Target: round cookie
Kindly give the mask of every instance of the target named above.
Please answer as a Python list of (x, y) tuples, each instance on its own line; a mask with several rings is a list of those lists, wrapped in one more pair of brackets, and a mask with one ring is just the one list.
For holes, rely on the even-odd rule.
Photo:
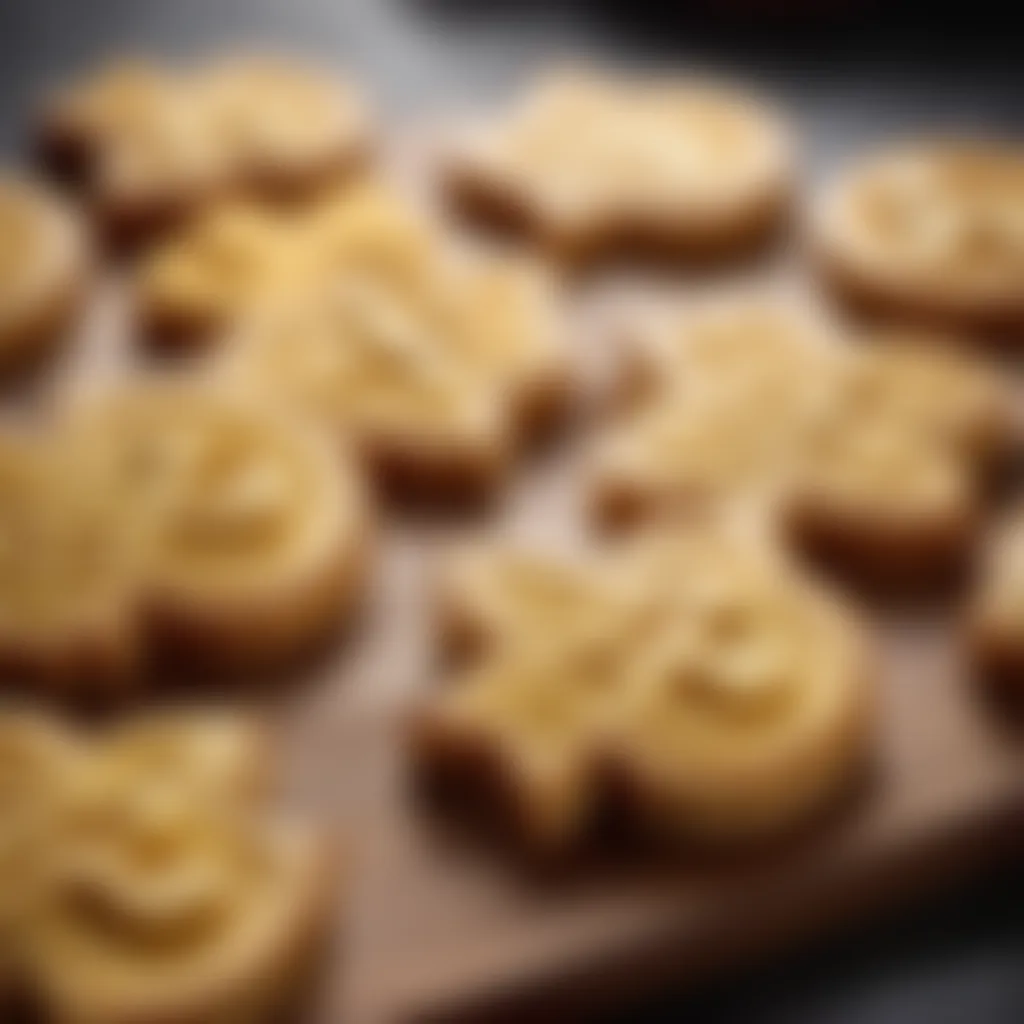
[(854, 304), (899, 318), (1018, 335), (1024, 324), (1024, 149), (1010, 144), (950, 141), (896, 147), (855, 165), (825, 190), (817, 205), (812, 226), (814, 246), (819, 265), (838, 293)]
[(455, 145), (447, 160), (447, 176), (454, 195), (466, 206), (516, 224), (566, 258), (577, 259), (622, 249), (705, 256), (747, 248), (778, 223), (786, 207), (792, 178), (792, 154), (787, 132), (775, 115), (747, 96), (707, 83), (667, 80), (630, 80), (590, 73), (564, 72), (543, 77), (496, 126), (479, 129)]
[(622, 796), (647, 828), (660, 835), (710, 843), (751, 841), (794, 827), (828, 806), (847, 788), (865, 762), (870, 741), (873, 704), (870, 666), (857, 622), (834, 598), (771, 556), (765, 558), (756, 548), (717, 544), (699, 536), (655, 545), (656, 564), (673, 573), (667, 596), (666, 628), (658, 632), (629, 665), (630, 681), (605, 730), (605, 756)]
[(31, 361), (59, 337), (68, 326), (82, 299), (88, 263), (84, 233), (71, 211), (56, 197), (40, 187), (4, 175), (0, 180), (0, 372)]

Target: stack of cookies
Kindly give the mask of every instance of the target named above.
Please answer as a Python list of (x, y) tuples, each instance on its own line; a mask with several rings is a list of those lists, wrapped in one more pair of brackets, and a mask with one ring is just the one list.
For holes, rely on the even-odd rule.
[[(417, 773), (544, 859), (600, 842), (605, 824), (670, 845), (741, 846), (793, 831), (837, 804), (872, 760), (876, 680), (862, 592), (841, 594), (855, 577), (897, 586), (932, 584), (971, 566), (993, 516), (994, 488), (1018, 446), (1012, 386), (988, 358), (989, 341), (1014, 342), (1024, 328), (1024, 147), (953, 140), (901, 145), (849, 166), (800, 216), (794, 134), (780, 111), (723, 83), (568, 71), (544, 77), (512, 108), (453, 133), (420, 171), (437, 203), (403, 187), (358, 90), (328, 74), (265, 56), (178, 67), (124, 61), (59, 91), (42, 106), (38, 148), (60, 186), (0, 177), (0, 370), (35, 363), (74, 337), (112, 242), (126, 243), (132, 339), (159, 359), (0, 431), (0, 673), (26, 696), (111, 698), (155, 680), (167, 662), (198, 672), (281, 672), (332, 638), (369, 588), (394, 502), (500, 497), (541, 431), (580, 432), (582, 520), (573, 552), (492, 539), (455, 553), (428, 608), (449, 679), (422, 696), (408, 729), (394, 729)], [(327, 925), (333, 859), (319, 830), (279, 823), (268, 811), (262, 733), (212, 712), (150, 716), (92, 735), (23, 708), (0, 711), (0, 1000), (17, 988), (54, 1021), (265, 1021), (282, 1003)], [(614, 387), (596, 397), (573, 315), (580, 275), (599, 281), (609, 257), (724, 262), (767, 249), (797, 221), (815, 302), (767, 291), (661, 301), (584, 340), (614, 356)], [(982, 673), (1024, 680), (1024, 518), (1012, 515), (997, 535), (966, 618), (965, 643)]]

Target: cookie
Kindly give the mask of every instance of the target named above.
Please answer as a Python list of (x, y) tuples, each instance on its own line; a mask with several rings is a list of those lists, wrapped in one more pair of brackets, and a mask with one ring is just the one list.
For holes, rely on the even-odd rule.
[(57, 688), (87, 681), (92, 686), (105, 686), (129, 679), (138, 660), (133, 609), (136, 596), (136, 554), (111, 513), (104, 496), (92, 489), (93, 481), (53, 439), (6, 435), (0, 436), (0, 667), (3, 676)]
[(214, 199), (247, 191), (296, 194), (341, 176), (366, 155), (369, 128), (365, 108), (355, 91), (319, 72), (278, 59), (253, 57), (226, 60), (194, 69), (173, 69), (141, 61), (114, 65), (57, 94), (44, 108), (39, 131), (43, 152), (62, 168), (72, 167), (104, 223), (119, 237), (134, 237), (182, 220)]
[(31, 361), (60, 337), (76, 313), (83, 297), (88, 262), (85, 235), (71, 211), (56, 197), (40, 187), (12, 177), (1, 177), (0, 182), (0, 371), (16, 368)]
[(780, 489), (798, 450), (805, 424), (837, 369), (839, 358), (834, 340), (814, 327), (800, 311), (780, 303), (745, 300), (676, 315), (667, 313), (646, 324), (626, 370), (632, 397), (625, 415), (608, 430), (592, 457), (591, 490), (595, 514), (602, 523), (616, 525), (668, 512), (702, 510), (740, 501), (760, 503), (771, 500)]
[(136, 312), (144, 336), (165, 343), (188, 345), (219, 339), (251, 311), (316, 291), (345, 268), (353, 265), (400, 276), (425, 259), (430, 248), (427, 229), (398, 196), (385, 188), (372, 185), (330, 194), (284, 209), (244, 200), (219, 205), (153, 251), (141, 264), (135, 283)]
[[(284, 824), (253, 791), (238, 788), (240, 779), (261, 773), (266, 752), (247, 724), (227, 716), (178, 714), (145, 718), (93, 739), (70, 737), (55, 726), (37, 723), (57, 745), (75, 743), (74, 753), (42, 795), (46, 828), (34, 835), (33, 870), (17, 918), (8, 925), (19, 953), (14, 965), (21, 982), (49, 1020), (219, 1022), (233, 1020), (269, 1020), (282, 1010), (325, 929), (335, 861), (323, 834), (300, 824)], [(30, 727), (0, 715), (0, 735)], [(37, 785), (23, 757), (19, 784)]]
[(1004, 383), (984, 365), (914, 336), (890, 336), (853, 355), (806, 427), (798, 466), (789, 483), (785, 513), (797, 542), (833, 555), (871, 576), (893, 579), (927, 578), (959, 567), (971, 548), (984, 508), (985, 478), (1013, 449), (1014, 437), (1009, 394)]
[[(850, 614), (762, 544), (706, 525), (658, 532), (595, 556), (591, 586), (559, 587), (557, 601), (534, 607), (536, 574), (510, 576), (507, 552), (496, 562), (491, 607), (506, 602), (499, 618), (512, 630), (504, 642), (485, 641), (483, 652), (430, 701), (413, 730), (413, 752), (420, 769), (457, 790), (469, 790), (531, 852), (553, 856), (581, 843), (609, 801), (644, 833), (697, 842), (751, 841), (794, 826), (832, 802), (862, 764), (869, 749), (872, 687), (862, 636)], [(464, 601), (470, 614), (480, 600), (482, 576)]]
[(440, 255), (411, 274), (351, 267), (312, 302), (296, 303), (274, 315), (254, 317), (228, 349), (225, 372), (244, 389), (280, 398), (340, 436), (352, 438), (384, 489), (430, 496), (478, 496), (491, 492), (520, 446), (566, 404), (570, 385), (568, 359), (557, 324), (554, 296), (543, 279), (517, 264), (456, 264)]
[(812, 227), (814, 249), (823, 274), (840, 296), (858, 306), (895, 317), (988, 332), (1019, 334), (1024, 324), (1024, 150), (1009, 144), (949, 141), (896, 147), (855, 165), (825, 190), (818, 204)]
[(223, 389), (173, 383), (132, 386), (98, 399), (70, 425), (101, 487), (127, 522), (125, 529), (141, 532), (143, 605), (146, 619), (162, 645), (220, 667), (257, 667), (285, 660), (307, 650), (338, 625), (362, 587), (370, 525), (360, 480), (342, 451), (305, 423), (269, 403), (258, 403)]
[(727, 88), (707, 83), (667, 80), (632, 80), (586, 72), (564, 72), (543, 77), (496, 125), (477, 129), (453, 145), (445, 170), (453, 194), (464, 205), (514, 224), (567, 258), (578, 259), (624, 249), (704, 256), (748, 248), (782, 220), (792, 182), (791, 144), (782, 122), (758, 102)]

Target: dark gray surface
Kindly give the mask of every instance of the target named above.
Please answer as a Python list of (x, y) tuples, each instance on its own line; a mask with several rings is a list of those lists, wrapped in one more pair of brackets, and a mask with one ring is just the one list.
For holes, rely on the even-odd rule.
[[(995, 22), (995, 5), (960, 3), (953, 16), (940, 16), (941, 6), (922, 6), (894, 23), (891, 3), (816, 21), (699, 16), (664, 15), (649, 3), (436, 2), (402, 3), (390, 0), (0, 0), (0, 150), (17, 161), (34, 96), (47, 84), (105, 57), (129, 51), (180, 53), (248, 44), (307, 52), (347, 68), (367, 83), (389, 115), (411, 117), (500, 96), (530, 67), (556, 55), (736, 72), (771, 91), (792, 110), (808, 142), (808, 165), (815, 175), (860, 146), (896, 133), (958, 129), (1024, 133), (1024, 60), (1020, 57), (1021, 31), (1010, 22)], [(1024, 1021), (1024, 885), (1013, 869), (943, 899), (923, 912), (886, 922), (792, 960), (686, 996), (671, 998), (629, 1014), (629, 1019), (767, 1022), (788, 1024), (1019, 1024)]]

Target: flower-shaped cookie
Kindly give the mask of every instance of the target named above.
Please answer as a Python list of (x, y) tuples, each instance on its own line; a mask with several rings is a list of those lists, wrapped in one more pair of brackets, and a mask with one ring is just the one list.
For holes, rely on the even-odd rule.
[(478, 494), (489, 489), (506, 467), (518, 441), (550, 417), (566, 397), (568, 383), (567, 354), (556, 326), (554, 299), (546, 280), (518, 264), (463, 265), (440, 259), (408, 275), (352, 267), (312, 302), (296, 303), (273, 314), (254, 317), (227, 352), (227, 369), (247, 391), (277, 396), (343, 436), (351, 436), (385, 484), (423, 494)]
[(354, 92), (322, 74), (278, 59), (246, 57), (192, 70), (174, 70), (138, 61), (115, 65), (58, 94), (44, 110), (40, 132), (44, 151), (62, 167), (72, 166), (104, 218), (116, 231), (132, 233), (177, 221), (213, 198), (253, 187), (274, 192), (305, 190), (343, 172), (365, 154), (368, 138), (366, 110)]
[(271, 403), (258, 403), (224, 389), (206, 389), (197, 385), (153, 384), (128, 388), (104, 397), (67, 426), (127, 536), (135, 532), (145, 610), (159, 637), (215, 663), (259, 665), (301, 652), (332, 627), (353, 602), (362, 582), (369, 526), (363, 492), (351, 462), (317, 430)]
[(527, 846), (550, 855), (580, 840), (601, 804), (622, 796), (642, 827), (673, 836), (721, 841), (762, 836), (801, 821), (835, 797), (865, 757), (869, 739), (871, 685), (859, 630), (846, 612), (758, 541), (719, 528), (699, 527), (656, 533), (599, 555), (572, 586), (564, 564), (556, 570), (557, 592), (539, 582), (537, 556), (527, 556), (513, 573), (510, 553), (498, 553), (490, 573), (478, 563), (462, 614), (473, 619), (484, 601), (484, 617), (501, 621), (505, 638), (486, 643), (474, 662), (432, 699), (413, 732), (415, 754), (423, 769), (462, 791), (473, 791)]
[(791, 176), (791, 153), (787, 134), (775, 115), (747, 97), (716, 85), (673, 81), (629, 81), (583, 73), (562, 73), (543, 78), (496, 127), (480, 129), (457, 144), (449, 159), (449, 178), (457, 196), (471, 205), (515, 222), (570, 257), (626, 246), (701, 254), (736, 249), (755, 241), (779, 220), (786, 204)]
[(143, 262), (136, 284), (138, 315), (148, 336), (181, 343), (210, 340), (255, 309), (270, 307), (290, 297), (309, 295), (350, 266), (392, 276), (409, 274), (436, 255), (426, 227), (391, 191), (372, 185), (318, 197), (308, 203), (279, 208), (242, 200), (217, 206), (158, 248)]
[[(241, 783), (262, 773), (265, 749), (247, 724), (227, 717), (178, 715), (145, 719), (93, 740), (69, 736), (51, 723), (0, 712), (0, 742), (6, 751), (20, 745), (21, 758), (5, 765), (11, 784), (37, 792), (36, 830), (23, 832), (31, 842), (33, 871), (27, 875), (5, 875), (0, 890), (16, 889), (18, 914), (2, 922), (10, 948), (18, 951), (8, 967), (52, 1021), (95, 1020), (118, 1024), (139, 1021), (213, 1022), (272, 1019), (291, 995), (295, 972), (301, 972), (324, 928), (334, 860), (321, 834), (273, 819), (256, 790)], [(43, 782), (34, 775), (40, 763), (52, 769)]]
[(920, 318), (945, 324), (1019, 332), (1024, 324), (1024, 149), (1010, 145), (952, 142), (899, 147), (853, 167), (824, 193), (815, 215), (814, 238), (821, 264), (841, 294), (859, 304), (905, 318)]
[(55, 196), (36, 186), (10, 177), (0, 177), (0, 370), (29, 361), (58, 336), (68, 325), (81, 300), (87, 268), (87, 255), (84, 234), (71, 212)]

